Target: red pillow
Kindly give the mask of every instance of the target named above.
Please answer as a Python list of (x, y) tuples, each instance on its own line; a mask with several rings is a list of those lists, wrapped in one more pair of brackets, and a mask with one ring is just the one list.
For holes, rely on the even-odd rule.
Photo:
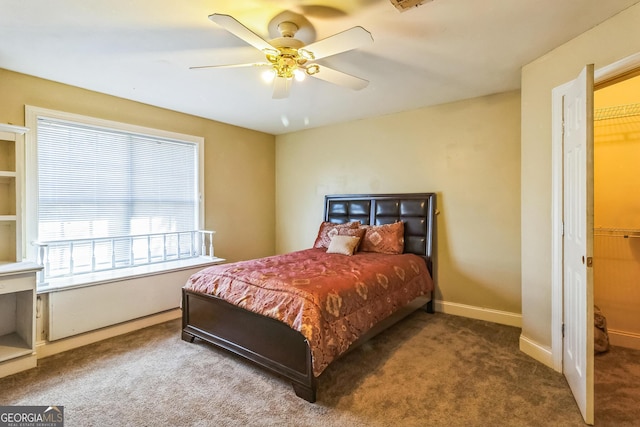
[(376, 226), (363, 225), (361, 228), (365, 228), (365, 234), (360, 243), (359, 250), (366, 252), (375, 252), (389, 254), (399, 254), (403, 253), (404, 247), (404, 222), (395, 222), (397, 223), (387, 224)]
[(354, 228), (357, 229), (360, 225), (360, 221), (351, 222), (342, 224), (338, 224), (329, 222), (322, 222), (319, 229), (316, 239), (313, 246), (315, 248), (328, 248), (331, 241), (331, 236), (338, 235), (338, 231), (344, 229), (350, 229)]

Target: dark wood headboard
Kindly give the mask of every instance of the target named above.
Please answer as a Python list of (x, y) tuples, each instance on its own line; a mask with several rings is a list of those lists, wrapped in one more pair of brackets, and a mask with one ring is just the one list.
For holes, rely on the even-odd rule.
[(430, 272), (433, 278), (433, 263), (435, 256), (435, 239), (436, 193), (404, 193), (402, 194), (371, 194), (329, 195), (325, 196), (324, 220), (335, 223), (343, 223), (357, 220), (364, 224), (371, 225), (379, 225), (393, 223), (399, 221), (404, 222), (404, 252), (417, 254), (424, 257)]

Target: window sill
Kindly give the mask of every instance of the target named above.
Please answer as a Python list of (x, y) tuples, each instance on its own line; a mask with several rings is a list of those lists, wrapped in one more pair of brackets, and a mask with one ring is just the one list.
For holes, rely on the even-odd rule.
[(42, 284), (38, 283), (37, 289), (37, 293), (41, 294), (97, 285), (127, 280), (134, 278), (157, 275), (175, 271), (186, 270), (199, 267), (202, 268), (213, 265), (223, 263), (225, 259), (214, 257), (199, 257), (194, 258), (151, 264), (128, 268), (78, 275), (74, 277), (64, 277), (51, 279), (48, 283)]

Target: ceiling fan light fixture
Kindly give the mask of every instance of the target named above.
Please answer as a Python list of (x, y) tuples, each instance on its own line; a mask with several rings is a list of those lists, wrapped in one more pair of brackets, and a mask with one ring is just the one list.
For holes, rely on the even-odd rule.
[(266, 55), (266, 58), (272, 66), (277, 77), (280, 77), (290, 79), (294, 77), (294, 72), (307, 61), (303, 59), (300, 59), (296, 48), (280, 47), (277, 55)]
[(300, 82), (304, 80), (305, 78), (305, 72), (298, 68), (294, 70), (293, 73), (295, 79)]
[(301, 48), (297, 50), (298, 55), (302, 58), (308, 61), (311, 61), (315, 59), (315, 55), (312, 52), (302, 48)]
[(320, 70), (320, 69), (319, 65), (315, 64), (313, 64), (305, 68), (306, 75), (307, 74), (311, 76), (318, 73)]
[(280, 53), (280, 51), (279, 50), (275, 48), (270, 48), (272, 49), (263, 49), (262, 51), (265, 55), (275, 57), (279, 55)]
[(263, 72), (261, 76), (264, 82), (269, 83), (273, 82), (276, 76), (277, 72), (276, 70), (272, 68), (273, 69), (266, 70)]

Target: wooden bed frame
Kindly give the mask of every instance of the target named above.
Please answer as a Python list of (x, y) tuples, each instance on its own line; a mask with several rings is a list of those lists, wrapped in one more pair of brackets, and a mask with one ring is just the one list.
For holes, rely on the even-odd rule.
[[(241, 356), (291, 381), (296, 395), (310, 402), (316, 402), (317, 383), (312, 371), (311, 351), (303, 335), (280, 321), (242, 309), (215, 296), (182, 290), (182, 340), (192, 342), (197, 338)], [(405, 252), (418, 254), (423, 257), (435, 284), (435, 237), (436, 193), (410, 193), (406, 194), (356, 195), (325, 195), (325, 207), (324, 220), (336, 223), (341, 223), (358, 220), (364, 224), (381, 225), (402, 220), (405, 224)], [(421, 307), (433, 314), (433, 299), (429, 296), (418, 298), (394, 314), (375, 325), (369, 332), (350, 347), (352, 349)]]

